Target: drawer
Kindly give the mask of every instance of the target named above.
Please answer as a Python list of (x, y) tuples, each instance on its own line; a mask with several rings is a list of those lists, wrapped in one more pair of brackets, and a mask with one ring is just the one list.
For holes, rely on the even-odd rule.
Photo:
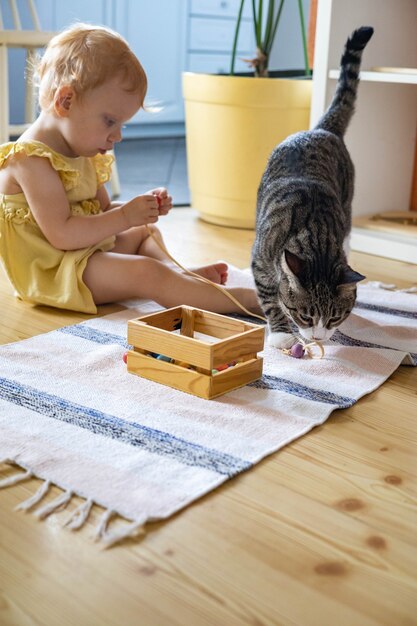
[[(235, 29), (235, 22), (231, 20), (227, 20), (192, 17), (190, 21), (190, 36), (189, 49), (196, 51), (214, 51), (231, 52), (233, 44)], [(238, 51), (252, 53), (255, 49), (255, 43), (252, 23), (247, 21), (241, 21), (238, 44)]]
[[(230, 72), (231, 55), (223, 54), (212, 54), (190, 53), (188, 56), (188, 62), (187, 67), (188, 71), (195, 72), (213, 74), (229, 74)], [(236, 56), (235, 65), (235, 72), (246, 72), (251, 71), (251, 68), (243, 61)]]
[[(230, 17), (237, 18), (240, 5), (240, 0), (191, 0), (191, 14), (198, 14), (222, 17)], [(243, 17), (252, 18), (252, 6), (250, 2), (246, 2), (244, 6), (242, 15)]]

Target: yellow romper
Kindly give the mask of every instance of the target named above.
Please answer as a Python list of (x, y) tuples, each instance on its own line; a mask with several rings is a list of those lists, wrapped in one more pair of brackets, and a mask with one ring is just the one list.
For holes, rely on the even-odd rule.
[[(8, 195), (0, 194), (0, 257), (6, 272), (18, 295), (22, 300), (35, 304), (46, 305), (88, 313), (96, 313), (97, 309), (90, 291), (83, 281), (82, 276), (89, 258), (95, 251), (110, 251), (114, 246), (114, 235), (95, 245), (82, 249), (66, 251), (54, 248), (45, 237), (36, 222), (23, 193)], [(22, 152), (29, 156), (45, 157), (59, 174), (67, 195), (72, 215), (93, 215), (101, 212), (100, 204), (95, 198), (98, 187), (109, 180), (111, 172), (112, 156), (99, 154), (92, 158), (82, 157), (71, 158), (61, 155), (39, 141), (5, 143), (0, 146), (0, 168), (4, 166), (10, 156)]]

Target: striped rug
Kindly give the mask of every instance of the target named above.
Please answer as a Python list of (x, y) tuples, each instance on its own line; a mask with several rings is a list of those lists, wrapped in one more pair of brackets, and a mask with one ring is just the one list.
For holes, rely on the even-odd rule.
[[(269, 347), (264, 350), (264, 373), (260, 380), (211, 401), (201, 399), (127, 373), (122, 357), (126, 347), (127, 320), (157, 309), (154, 303), (142, 302), (118, 313), (64, 328), (0, 348), (0, 462), (17, 464), (16, 473), (0, 481), (0, 488), (34, 476), (44, 480), (36, 493), (19, 507), (23, 510), (31, 510), (41, 518), (66, 505), (75, 494), (85, 500), (66, 522), (70, 529), (81, 528), (95, 502), (105, 509), (96, 534), (106, 546), (139, 532), (145, 522), (166, 518), (235, 475), (249, 469), (259, 461), (324, 422), (334, 409), (350, 407), (360, 398), (379, 387), (400, 365), (417, 365), (417, 295), (386, 290), (370, 284), (359, 287), (357, 304), (351, 315), (325, 347), (325, 356), (321, 360), (295, 359)], [(117, 514), (132, 522), (121, 529), (112, 531), (111, 517)], [(64, 492), (52, 502), (45, 497), (51, 484), (59, 486)]]

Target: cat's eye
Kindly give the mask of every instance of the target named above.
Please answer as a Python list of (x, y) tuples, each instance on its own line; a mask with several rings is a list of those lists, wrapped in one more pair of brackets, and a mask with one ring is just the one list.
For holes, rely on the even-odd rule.
[(339, 315), (340, 316), (335, 316), (330, 318), (329, 320), (329, 324), (334, 325), (340, 322), (341, 320), (341, 316)]
[(311, 321), (312, 321), (310, 316), (302, 315), (304, 314), (299, 314), (299, 317), (301, 321), (307, 324), (311, 323)]

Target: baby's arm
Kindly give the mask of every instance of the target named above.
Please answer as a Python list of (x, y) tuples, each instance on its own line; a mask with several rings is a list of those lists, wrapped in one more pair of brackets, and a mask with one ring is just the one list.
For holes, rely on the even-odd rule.
[(168, 193), (167, 189), (163, 187), (159, 187), (151, 190), (146, 193), (151, 194), (158, 196), (158, 203), (159, 215), (167, 215), (172, 208), (172, 197)]
[(59, 176), (46, 159), (32, 156), (17, 159), (13, 165), (15, 179), (22, 189), (35, 219), (46, 238), (56, 248), (66, 250), (78, 249), (94, 245), (110, 236), (123, 231), (133, 226), (156, 222), (159, 216), (157, 198), (151, 194), (138, 197), (129, 202), (96, 215), (86, 216), (71, 216), (70, 207), (63, 185)]
[[(145, 195), (152, 195), (157, 197), (159, 216), (168, 214), (172, 207), (172, 197), (168, 193), (167, 189), (163, 187), (159, 187), (148, 191)], [(121, 206), (126, 203), (118, 202), (112, 202), (105, 187), (101, 186), (98, 190), (96, 196), (100, 203), (103, 211), (107, 211), (114, 208)]]

